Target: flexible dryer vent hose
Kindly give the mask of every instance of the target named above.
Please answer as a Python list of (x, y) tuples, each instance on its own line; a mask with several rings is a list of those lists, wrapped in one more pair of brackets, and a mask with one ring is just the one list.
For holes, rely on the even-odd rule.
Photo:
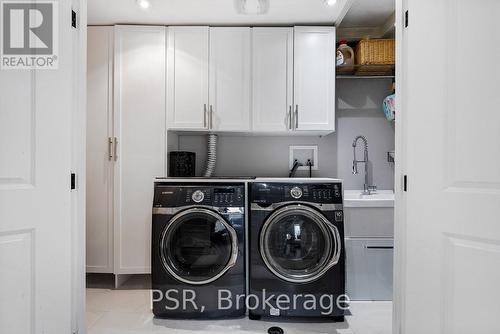
[(208, 148), (207, 161), (207, 165), (204, 174), (205, 177), (211, 177), (214, 175), (216, 164), (217, 154), (216, 156), (217, 150), (217, 135), (215, 134), (209, 134), (208, 137)]

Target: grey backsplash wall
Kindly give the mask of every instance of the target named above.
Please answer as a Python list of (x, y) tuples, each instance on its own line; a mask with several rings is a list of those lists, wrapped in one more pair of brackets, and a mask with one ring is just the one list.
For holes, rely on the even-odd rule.
[[(390, 92), (391, 79), (345, 79), (337, 81), (337, 161), (338, 176), (344, 180), (345, 189), (363, 189), (364, 179), (364, 165), (359, 165), (359, 174), (353, 176), (352, 171), (353, 150), (352, 143), (354, 138), (358, 135), (364, 135), (368, 141), (370, 168), (374, 179), (371, 183), (376, 185), (379, 189), (394, 189), (394, 163), (387, 163), (387, 152), (395, 149), (395, 133), (393, 124), (385, 119), (382, 109), (382, 101)], [(361, 142), (359, 142), (357, 152), (358, 161), (363, 159), (363, 152)]]
[[(319, 169), (313, 172), (314, 177), (336, 177), (344, 179), (344, 189), (363, 189), (363, 166), (359, 165), (361, 174), (352, 175), (352, 142), (355, 136), (359, 134), (363, 135), (368, 139), (369, 147), (369, 156), (373, 173), (373, 183), (377, 185), (379, 189), (394, 189), (394, 165), (387, 162), (387, 151), (394, 150), (394, 128), (384, 117), (381, 107), (383, 98), (390, 93), (389, 88), (391, 81), (386, 79), (352, 80), (346, 79), (337, 81), (337, 131), (333, 134), (321, 137), (315, 136), (219, 136), (216, 176), (264, 176), (279, 177), (288, 176), (289, 150), (289, 145), (317, 145), (319, 156)], [(174, 145), (168, 144), (172, 150), (176, 145), (179, 150), (191, 151), (196, 152), (197, 175), (201, 175), (206, 160), (206, 136), (180, 135)], [(297, 176), (308, 176), (308, 171), (298, 171)], [(362, 149), (358, 148), (358, 158), (362, 160), (363, 154)]]

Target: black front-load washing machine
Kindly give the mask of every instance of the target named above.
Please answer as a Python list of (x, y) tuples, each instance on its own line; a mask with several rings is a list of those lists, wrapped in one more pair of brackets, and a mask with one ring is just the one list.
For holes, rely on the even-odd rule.
[(338, 179), (323, 179), (315, 181), (311, 179), (285, 181), (281, 180), (258, 180), (250, 185), (249, 201), (250, 205), (249, 230), (249, 295), (247, 305), (250, 319), (274, 317), (314, 319), (323, 318), (323, 320), (344, 321), (344, 311), (347, 306), (345, 294), (345, 266), (342, 185)]
[(244, 315), (246, 310), (244, 302), (245, 288), (245, 185), (241, 183), (182, 183), (165, 181), (155, 181), (152, 229), (152, 283), (153, 313), (158, 318), (204, 318), (208, 319), (217, 318), (239, 317)]

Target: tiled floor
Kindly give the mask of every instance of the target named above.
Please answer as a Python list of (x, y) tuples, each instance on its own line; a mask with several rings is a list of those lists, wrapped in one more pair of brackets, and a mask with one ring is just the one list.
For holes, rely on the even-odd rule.
[(88, 334), (143, 334), (147, 333), (180, 334), (208, 333), (213, 334), (249, 334), (266, 333), (269, 327), (278, 325), (284, 329), (286, 334), (306, 333), (351, 334), (391, 334), (391, 322), (392, 302), (353, 302), (351, 306), (352, 316), (346, 317), (346, 323), (284, 323), (257, 321), (252, 321), (245, 318), (232, 320), (207, 321), (167, 320), (154, 319), (153, 315), (150, 309), (150, 291), (146, 289), (120, 290), (114, 290), (103, 288), (87, 288), (87, 324)]

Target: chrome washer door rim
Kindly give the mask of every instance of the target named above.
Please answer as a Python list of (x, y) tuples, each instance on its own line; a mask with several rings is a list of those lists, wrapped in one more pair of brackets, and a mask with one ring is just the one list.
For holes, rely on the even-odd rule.
[[(337, 264), (340, 258), (341, 244), (340, 235), (337, 228), (324, 217), (321, 213), (314, 209), (305, 205), (299, 204), (292, 204), (276, 209), (265, 221), (260, 233), (260, 245), (259, 245), (261, 257), (269, 270), (278, 277), (286, 281), (293, 283), (306, 283), (314, 281), (320, 278), (330, 269)], [(285, 275), (274, 267), (269, 259), (271, 256), (265, 246), (267, 233), (270, 226), (281, 218), (292, 213), (298, 213), (303, 214), (312, 219), (318, 224), (330, 241), (327, 252), (327, 259), (318, 270), (311, 275)]]
[[(162, 233), (160, 241), (160, 253), (163, 266), (175, 279), (181, 282), (192, 285), (204, 285), (215, 281), (225, 274), (230, 269), (236, 264), (238, 253), (238, 240), (236, 232), (232, 226), (220, 215), (213, 211), (208, 209), (197, 207), (193, 207), (182, 211), (171, 218), (166, 227)], [(176, 225), (177, 221), (186, 216), (194, 213), (199, 214), (206, 214), (215, 218), (221, 222), (230, 233), (231, 245), (231, 255), (228, 261), (222, 270), (217, 274), (205, 280), (198, 281), (190, 280), (177, 274), (168, 264), (168, 262), (165, 256), (165, 240), (172, 227)]]

